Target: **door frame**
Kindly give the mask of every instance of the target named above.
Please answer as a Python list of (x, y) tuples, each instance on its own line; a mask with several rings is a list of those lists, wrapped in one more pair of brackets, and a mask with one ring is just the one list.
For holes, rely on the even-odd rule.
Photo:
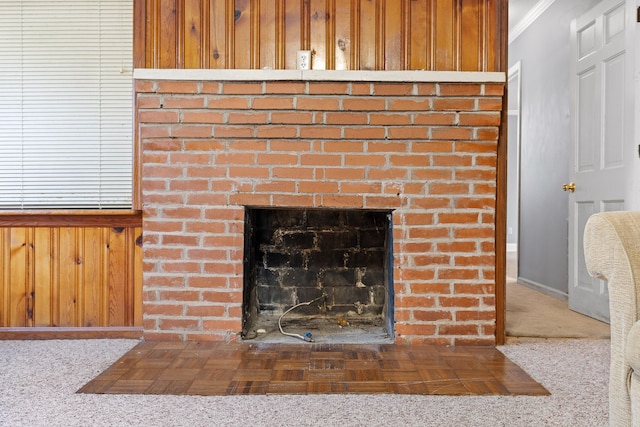
[[(515, 199), (515, 203), (509, 199), (509, 184), (514, 184), (506, 182), (507, 198), (507, 221), (511, 212), (515, 211), (518, 235), (516, 244), (516, 252), (519, 246), (520, 212), (520, 179), (521, 157), (521, 125), (522, 105), (521, 101), (522, 73), (521, 61), (519, 61), (509, 68), (507, 76), (507, 87), (509, 87), (512, 79), (517, 78), (517, 109), (509, 109), (509, 97), (511, 93), (507, 93), (507, 117), (517, 116), (516, 128), (516, 137), (515, 141), (507, 140), (508, 149), (507, 154), (515, 149), (516, 165), (507, 164), (508, 172), (515, 168), (515, 175), (516, 179), (515, 186), (515, 193), (510, 195)], [(506, 247), (507, 252), (509, 252), (510, 246), (507, 242)], [(510, 234), (507, 228), (507, 236)]]
[[(506, 340), (506, 239), (507, 232), (506, 221), (507, 169), (507, 125), (508, 121), (507, 112), (507, 99), (508, 93), (505, 85), (502, 101), (502, 105), (500, 129), (498, 140), (496, 166), (495, 240), (494, 244), (495, 256), (495, 308), (496, 314), (495, 339), (496, 345), (503, 345)], [(496, 6), (496, 18), (498, 22), (497, 39), (495, 44), (497, 53), (495, 69), (506, 74), (508, 70), (508, 41), (509, 37), (508, 24), (508, 6), (506, 1), (497, 1)]]

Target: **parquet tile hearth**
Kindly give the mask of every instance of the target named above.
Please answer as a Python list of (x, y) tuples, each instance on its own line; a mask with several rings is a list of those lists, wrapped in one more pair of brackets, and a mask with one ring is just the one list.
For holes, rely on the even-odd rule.
[(360, 344), (281, 344), (144, 342), (139, 344), (93, 380), (80, 389), (78, 393), (117, 394), (232, 395), (269, 394), (316, 394), (359, 393), (373, 394), (384, 393), (434, 395), (549, 395), (547, 390), (495, 348), (485, 347), (406, 346), (389, 344), (364, 345)]

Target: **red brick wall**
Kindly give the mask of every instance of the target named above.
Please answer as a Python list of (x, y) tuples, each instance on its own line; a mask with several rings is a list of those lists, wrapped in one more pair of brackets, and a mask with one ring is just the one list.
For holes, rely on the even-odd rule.
[(210, 82), (137, 80), (136, 87), (139, 135), (142, 146), (142, 184), (144, 215), (144, 326), (146, 339), (236, 340), (241, 324), (244, 206), (288, 206), (393, 209), (396, 343), (495, 344), (495, 249), (496, 152), (503, 92), (503, 83), (393, 83), (296, 81)]

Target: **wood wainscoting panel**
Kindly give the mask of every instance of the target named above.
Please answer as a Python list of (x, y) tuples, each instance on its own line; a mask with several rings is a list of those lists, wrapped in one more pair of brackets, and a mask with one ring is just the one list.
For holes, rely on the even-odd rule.
[(28, 229), (16, 229), (6, 234), (3, 239), (6, 254), (2, 257), (8, 268), (3, 268), (4, 274), (4, 279), (3, 321), (13, 324), (17, 324), (23, 326), (28, 326), (27, 317), (29, 300), (28, 297), (30, 293), (28, 271), (25, 266), (29, 265), (29, 252), (27, 248), (28, 234)]
[(134, 33), (135, 68), (296, 69), (296, 50), (311, 50), (313, 54), (312, 68), (319, 70), (422, 70), (448, 71), (501, 71), (498, 59), (501, 55), (500, 32), (505, 30), (499, 24), (507, 0), (224, 0), (135, 0)]
[(0, 328), (129, 328), (142, 326), (142, 306), (141, 301), (142, 287), (142, 229), (139, 225), (124, 227), (107, 225), (103, 226), (39, 226), (35, 227), (3, 225), (0, 229)]
[(54, 306), (53, 301), (57, 300), (57, 294), (52, 291), (58, 287), (54, 285), (54, 280), (55, 274), (53, 274), (54, 258), (54, 250), (53, 246), (55, 229), (40, 227), (34, 229), (34, 241), (33, 254), (34, 252), (33, 264), (38, 266), (34, 271), (34, 294), (38, 295), (37, 299), (33, 298), (33, 307), (32, 326), (39, 327), (50, 326), (53, 315)]

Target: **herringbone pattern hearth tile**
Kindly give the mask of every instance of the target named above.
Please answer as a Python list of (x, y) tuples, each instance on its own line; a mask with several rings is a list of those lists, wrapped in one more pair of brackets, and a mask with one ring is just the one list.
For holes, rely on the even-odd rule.
[(327, 394), (348, 393), (371, 394), (385, 393), (435, 395), (549, 395), (548, 391), (495, 348), (485, 347), (405, 346), (393, 345), (282, 344), (143, 342), (134, 348), (79, 391), (83, 393), (114, 394), (232, 395), (263, 394)]

